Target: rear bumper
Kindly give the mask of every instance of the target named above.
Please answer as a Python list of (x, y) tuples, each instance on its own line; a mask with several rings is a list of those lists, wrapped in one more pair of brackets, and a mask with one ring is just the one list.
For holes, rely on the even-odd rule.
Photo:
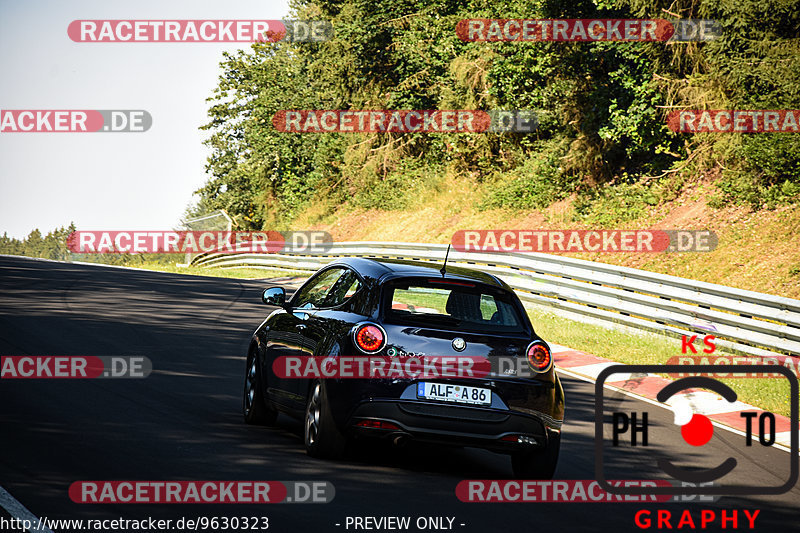
[[(416, 441), (484, 448), (502, 453), (510, 453), (543, 449), (558, 431), (534, 416), (514, 411), (444, 404), (414, 400), (392, 400), (365, 401), (356, 406), (346, 424), (346, 431), (352, 434), (396, 440), (398, 437)], [(391, 423), (399, 429), (386, 429), (357, 426), (361, 421), (379, 421)]]

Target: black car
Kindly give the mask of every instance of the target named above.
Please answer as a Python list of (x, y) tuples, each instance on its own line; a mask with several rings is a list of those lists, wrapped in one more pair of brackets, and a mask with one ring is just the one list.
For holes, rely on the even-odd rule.
[[(309, 278), (287, 303), (284, 288), (274, 287), (263, 290), (263, 302), (277, 307), (254, 332), (248, 351), (243, 403), (244, 420), (250, 424), (274, 424), (279, 411), (303, 419), (307, 454), (317, 457), (334, 457), (342, 454), (349, 439), (366, 436), (389, 439), (397, 445), (409, 440), (477, 447), (511, 455), (515, 476), (547, 480), (553, 476), (558, 457), (564, 406), (563, 388), (553, 366), (549, 345), (537, 336), (519, 299), (507, 284), (492, 275), (464, 268), (448, 267), (444, 273), (430, 263), (349, 258), (330, 263)], [(493, 372), (481, 378), (449, 378), (444, 380), (390, 379), (289, 379), (279, 377), (272, 368), (277, 357), (346, 356), (356, 355), (401, 356), (469, 356), (515, 360), (531, 366), (535, 371), (523, 374)], [(470, 403), (444, 396), (442, 384), (472, 392)]]

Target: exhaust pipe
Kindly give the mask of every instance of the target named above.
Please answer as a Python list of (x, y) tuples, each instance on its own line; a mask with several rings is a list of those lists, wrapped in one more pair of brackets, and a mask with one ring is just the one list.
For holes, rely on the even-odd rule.
[(392, 444), (397, 448), (404, 447), (408, 443), (409, 439), (409, 435), (402, 433), (400, 434), (396, 434), (392, 439)]

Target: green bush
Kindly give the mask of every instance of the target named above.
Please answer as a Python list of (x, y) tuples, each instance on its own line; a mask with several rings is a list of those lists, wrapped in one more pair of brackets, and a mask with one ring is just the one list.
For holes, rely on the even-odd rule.
[(658, 204), (660, 200), (658, 195), (648, 186), (638, 183), (623, 183), (609, 185), (598, 188), (586, 188), (580, 192), (574, 205), (576, 219), (599, 226), (608, 226), (636, 219), (645, 215), (648, 208)]
[(443, 165), (431, 166), (417, 160), (406, 160), (398, 165), (395, 169), (384, 176), (374, 175), (365, 178), (361, 185), (354, 189), (350, 198), (351, 203), (357, 207), (387, 210), (399, 210), (408, 208), (414, 205), (436, 188), (444, 173)]
[(542, 150), (539, 154), (530, 157), (519, 166), (496, 180), (485, 200), (478, 207), (482, 209), (499, 208), (525, 209), (543, 208), (566, 197), (576, 189), (578, 182), (577, 178), (566, 173), (563, 167), (563, 158), (565, 151), (564, 143), (539, 143)]
[(723, 194), (723, 198), (736, 203), (748, 204), (756, 210), (763, 207), (772, 208), (777, 205), (795, 202), (800, 198), (800, 138), (796, 135), (783, 133), (748, 135), (736, 152), (744, 161), (744, 170), (728, 171), (718, 185)]

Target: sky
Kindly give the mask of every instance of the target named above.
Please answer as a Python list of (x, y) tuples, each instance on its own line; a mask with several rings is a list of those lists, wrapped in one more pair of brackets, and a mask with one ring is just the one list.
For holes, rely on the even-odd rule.
[(139, 109), (148, 111), (154, 120), (149, 131), (125, 133), (26, 133), (0, 132), (0, 232), (22, 239), (36, 227), (45, 233), (74, 222), (79, 230), (169, 230), (175, 228), (196, 190), (206, 182), (205, 163), (210, 151), (202, 143), (209, 133), (197, 128), (207, 122), (208, 98), (217, 84), (223, 51), (250, 47), (245, 43), (76, 43), (68, 38), (67, 29), (72, 20), (99, 19), (226, 19), (269, 20), (289, 18), (288, 0), (141, 0), (134, 2), (115, 0), (78, 1), (0, 0), (0, 109)]

